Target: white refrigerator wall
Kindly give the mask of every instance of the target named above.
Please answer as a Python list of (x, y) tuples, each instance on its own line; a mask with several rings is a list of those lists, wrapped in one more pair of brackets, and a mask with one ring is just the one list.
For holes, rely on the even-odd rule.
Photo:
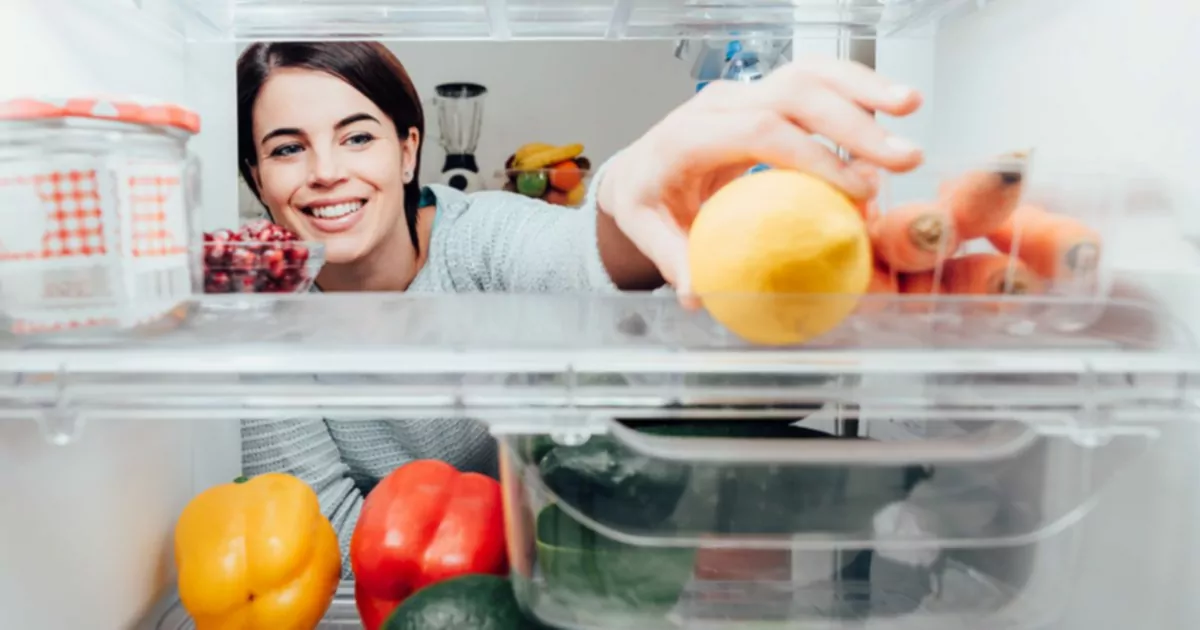
[[(1137, 221), (1125, 225), (1110, 243), (1118, 268), (1163, 272), (1169, 288), (1171, 271), (1195, 266), (1196, 252), (1184, 236), (1200, 226), (1200, 85), (1195, 65), (1200, 58), (1200, 2), (1174, 0), (1005, 0), (992, 3), (986, 10), (943, 27), (934, 43), (935, 121), (929, 141), (935, 156), (978, 155), (1035, 145), (1035, 167), (1071, 170), (1078, 165), (1123, 170), (1146, 179), (1123, 193)], [(1181, 432), (1113, 484), (1084, 524), (1084, 555), (1072, 596), (1070, 621), (1057, 627), (1069, 630), (1096, 628), (1195, 628), (1197, 590), (1196, 508), (1197, 440), (1193, 430)], [(1179, 295), (1173, 304), (1184, 322), (1196, 321), (1195, 308)]]
[[(201, 422), (126, 421), (84, 425), (77, 441), (60, 447), (45, 440), (32, 417), (28, 422), (0, 422), (0, 477), (7, 480), (0, 492), (0, 629), (126, 628), (142, 617), (172, 580), (171, 531), (178, 512), (198, 490), (236, 476), (241, 466), (237, 423), (222, 421)], [(20, 95), (69, 95), (83, 93), (133, 94), (192, 104), (187, 60), (191, 55), (180, 36), (133, 8), (133, 0), (0, 0), (0, 100)], [(201, 103), (209, 127), (221, 125), (222, 109)], [(231, 180), (225, 186), (231, 207), (234, 196)], [(203, 152), (203, 137), (192, 146)]]
[(1200, 235), (1200, 117), (1200, 86), (1195, 65), (1200, 58), (1200, 2), (1171, 0), (1006, 0), (992, 3), (986, 10), (948, 24), (938, 34), (933, 72), (937, 97), (930, 147), (935, 155), (952, 157), (1035, 147), (1035, 168), (1041, 172), (1099, 169), (1137, 178), (1121, 195), (1137, 218), (1134, 230), (1125, 225), (1108, 239), (1109, 253), (1121, 268), (1168, 271), (1196, 265), (1197, 250), (1182, 237)]

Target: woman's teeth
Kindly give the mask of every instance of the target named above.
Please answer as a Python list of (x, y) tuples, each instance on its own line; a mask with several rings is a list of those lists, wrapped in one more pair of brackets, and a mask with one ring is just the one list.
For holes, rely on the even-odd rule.
[(342, 217), (358, 211), (364, 206), (363, 202), (350, 202), (341, 204), (308, 208), (309, 213), (318, 218), (327, 219), (333, 219)]

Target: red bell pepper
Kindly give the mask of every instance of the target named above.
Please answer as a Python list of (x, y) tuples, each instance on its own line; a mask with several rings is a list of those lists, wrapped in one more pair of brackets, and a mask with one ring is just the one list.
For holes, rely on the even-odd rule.
[(424, 586), (466, 574), (508, 575), (508, 567), (501, 488), (496, 481), (485, 475), (461, 472), (445, 462), (434, 460), (419, 460), (403, 465), (384, 478), (366, 497), (351, 542), (351, 564), (355, 577), (356, 605), (366, 630), (378, 630), (395, 608), (408, 596)]

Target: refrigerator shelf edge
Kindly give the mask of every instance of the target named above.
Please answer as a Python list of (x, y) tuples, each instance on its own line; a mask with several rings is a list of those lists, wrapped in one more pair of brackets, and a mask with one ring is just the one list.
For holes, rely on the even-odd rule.
[[(897, 375), (1188, 373), (1198, 366), (1195, 337), (1187, 325), (1155, 299), (1012, 300), (1003, 304), (1004, 314), (994, 314), (995, 302), (945, 296), (929, 300), (936, 313), (916, 316), (906, 311), (913, 297), (863, 296), (857, 311), (831, 332), (792, 346), (756, 346), (737, 337), (703, 310), (686, 311), (668, 294), (440, 294), (360, 293), (336, 294), (201, 296), (188, 302), (173, 317), (150, 328), (128, 330), (86, 329), (37, 336), (0, 332), (0, 373), (87, 374), (377, 374), (517, 375), (600, 380), (634, 374), (663, 375), (680, 374), (745, 375), (755, 387), (762, 375), (808, 376), (884, 374)], [(748, 300), (747, 306), (797, 313), (854, 296), (721, 296), (721, 300)], [(7, 317), (20, 318), (22, 304), (0, 304), (0, 325)], [(1174, 298), (1186, 300), (1190, 283), (1174, 282)]]
[[(775, 33), (788, 39), (798, 30), (811, 37), (851, 36), (869, 38), (900, 35), (950, 15), (971, 10), (986, 3), (978, 0), (726, 0), (722, 2), (687, 0), (167, 0), (137, 0), (142, 9), (171, 14), (187, 13), (206, 26), (218, 25), (218, 29), (190, 30), (189, 36), (209, 32), (219, 39), (254, 40), (321, 40), (354, 39), (404, 40), (670, 39), (679, 37), (726, 38), (733, 32)], [(166, 5), (180, 5), (168, 13), (161, 8)]]

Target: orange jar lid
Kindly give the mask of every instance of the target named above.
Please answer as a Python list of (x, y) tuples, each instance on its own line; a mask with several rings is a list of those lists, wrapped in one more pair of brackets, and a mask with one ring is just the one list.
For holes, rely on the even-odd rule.
[(0, 120), (30, 121), (69, 118), (80, 118), (113, 121), (152, 126), (173, 127), (194, 134), (200, 132), (200, 117), (195, 112), (175, 104), (118, 97), (81, 97), (62, 99), (26, 97), (0, 101)]

